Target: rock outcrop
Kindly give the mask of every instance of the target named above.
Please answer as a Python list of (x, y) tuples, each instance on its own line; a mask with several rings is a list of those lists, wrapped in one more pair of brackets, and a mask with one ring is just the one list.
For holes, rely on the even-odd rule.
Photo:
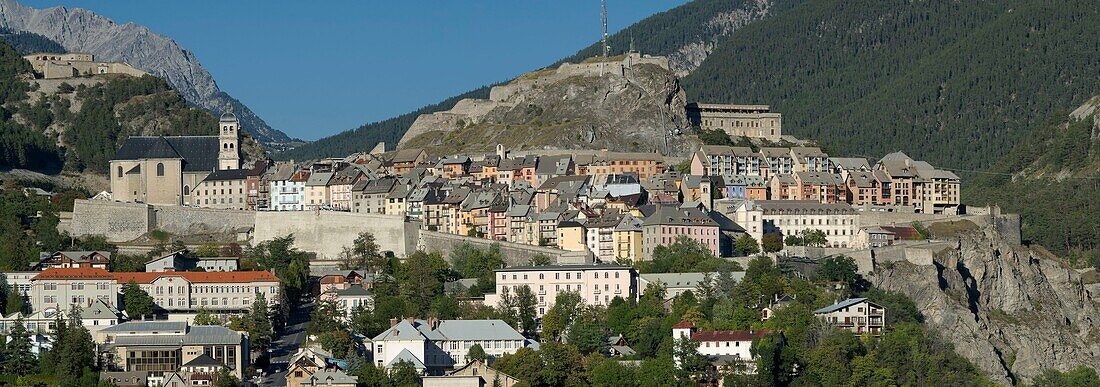
[(1089, 292), (1077, 272), (1035, 250), (1013, 244), (991, 227), (959, 233), (954, 239), (955, 247), (937, 254), (931, 265), (920, 266), (902, 262), (879, 268), (868, 277), (877, 287), (903, 293), (913, 300), (925, 316), (925, 323), (953, 342), (956, 351), (973, 362), (997, 383), (1027, 383), (1044, 368), (1066, 370), (1082, 365), (1100, 369), (1100, 295)]
[(120, 24), (85, 9), (60, 7), (37, 9), (24, 6), (12, 0), (0, 0), (0, 27), (42, 35), (60, 44), (69, 51), (90, 53), (104, 61), (124, 61), (135, 67), (167, 80), (188, 101), (218, 115), (231, 105), (243, 128), (263, 143), (278, 147), (291, 141), (286, 134), (272, 128), (243, 104), (220, 90), (209, 72), (202, 67), (195, 55), (168, 37), (152, 32), (146, 27), (130, 23)]
[(679, 78), (688, 75), (695, 69), (707, 58), (717, 45), (720, 39), (749, 24), (767, 17), (770, 13), (773, 4), (773, 0), (754, 0), (747, 1), (739, 8), (726, 12), (715, 13), (705, 24), (705, 34), (701, 35), (698, 40), (690, 41), (685, 43), (674, 51), (667, 54), (671, 68)]
[(654, 151), (673, 155), (686, 154), (690, 148), (677, 132), (689, 125), (684, 111), (685, 95), (665, 58), (644, 56), (635, 53), (603, 60), (591, 60), (578, 64), (566, 63), (555, 69), (547, 69), (526, 74), (507, 84), (493, 87), (489, 99), (464, 99), (450, 110), (420, 116), (401, 139), (400, 146), (430, 148), (440, 151), (490, 151), (499, 143), (513, 149), (608, 149), (618, 151)]

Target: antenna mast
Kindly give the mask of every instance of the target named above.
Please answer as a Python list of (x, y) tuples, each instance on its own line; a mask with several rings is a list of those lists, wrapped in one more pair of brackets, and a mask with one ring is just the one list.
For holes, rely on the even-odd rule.
[(607, 26), (607, 15), (606, 0), (601, 0), (602, 10), (601, 14), (602, 16), (602, 33), (603, 57), (606, 59), (609, 55), (609, 47), (607, 41), (608, 37)]

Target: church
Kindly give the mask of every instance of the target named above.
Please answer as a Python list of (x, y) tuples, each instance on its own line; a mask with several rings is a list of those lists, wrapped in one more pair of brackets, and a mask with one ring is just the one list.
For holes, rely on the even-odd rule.
[(192, 203), (192, 190), (210, 174), (217, 170), (238, 170), (241, 165), (239, 146), (239, 121), (232, 112), (227, 112), (219, 118), (219, 136), (133, 136), (128, 138), (118, 150), (110, 162), (109, 176), (111, 193), (114, 200), (162, 205), (188, 205)]

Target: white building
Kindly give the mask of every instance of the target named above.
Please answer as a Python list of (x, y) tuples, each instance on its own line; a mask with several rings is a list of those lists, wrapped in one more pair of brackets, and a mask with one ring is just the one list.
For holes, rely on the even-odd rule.
[(302, 170), (295, 173), (287, 179), (269, 180), (271, 200), (268, 208), (274, 211), (301, 211), (305, 209), (305, 197), (306, 183), (310, 177), (310, 172), (306, 170)]
[[(752, 342), (765, 336), (768, 332), (764, 330), (734, 330), (728, 331), (706, 330), (700, 330), (691, 323), (686, 321), (682, 321), (673, 326), (672, 333), (674, 340), (687, 339), (698, 343), (698, 352), (702, 355), (706, 356), (711, 363), (723, 365), (733, 362), (739, 362), (746, 366), (745, 372), (749, 374), (755, 374), (755, 359), (751, 353)], [(674, 358), (675, 363), (679, 366), (679, 359)]]
[(830, 324), (857, 334), (869, 333), (876, 336), (880, 335), (885, 325), (885, 309), (881, 306), (872, 302), (865, 298), (851, 298), (812, 312), (815, 316)]
[(471, 346), (480, 345), (488, 357), (494, 358), (513, 353), (517, 350), (526, 346), (526, 339), (518, 332), (502, 320), (417, 320), (409, 318), (402, 320), (392, 319), (390, 328), (373, 338), (369, 344), (376, 367), (389, 368), (399, 361), (410, 361), (416, 368), (429, 374), (438, 375), (444, 371), (468, 363), (467, 355)]
[(848, 247), (853, 245), (857, 236), (859, 214), (852, 206), (842, 203), (822, 203), (813, 201), (775, 200), (743, 201), (735, 211), (734, 221), (743, 226), (751, 236), (760, 241), (765, 233), (779, 233), (783, 236), (800, 235), (803, 231), (819, 230), (825, 233), (827, 241), (826, 247)]
[(629, 266), (598, 264), (587, 265), (565, 265), (519, 266), (496, 270), (496, 293), (485, 295), (484, 304), (491, 306), (498, 305), (504, 292), (514, 294), (523, 286), (529, 286), (537, 298), (537, 317), (541, 318), (553, 304), (558, 293), (569, 291), (578, 292), (587, 305), (609, 305), (613, 297), (620, 297), (626, 300), (636, 299), (638, 295), (637, 271)]

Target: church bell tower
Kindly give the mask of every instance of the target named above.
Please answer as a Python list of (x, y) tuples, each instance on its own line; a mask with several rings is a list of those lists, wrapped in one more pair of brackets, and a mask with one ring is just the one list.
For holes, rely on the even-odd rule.
[(219, 119), (219, 141), (220, 145), (219, 160), (219, 170), (240, 169), (239, 142), (239, 121), (232, 112), (231, 106)]

